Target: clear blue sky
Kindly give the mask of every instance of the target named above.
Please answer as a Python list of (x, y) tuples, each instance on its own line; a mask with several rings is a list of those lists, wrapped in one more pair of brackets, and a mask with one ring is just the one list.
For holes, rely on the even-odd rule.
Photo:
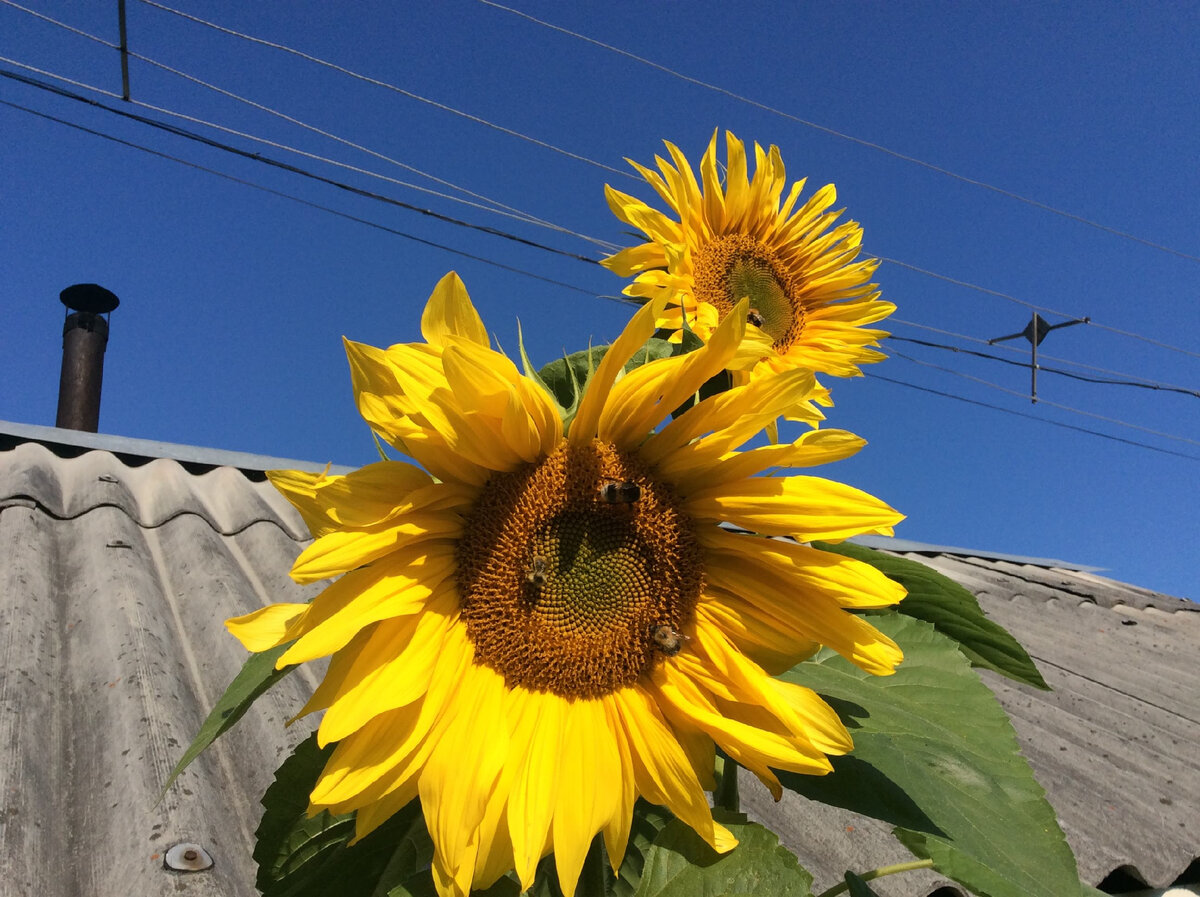
[[(295, 48), (619, 170), (625, 155), (648, 163), (668, 138), (697, 158), (714, 127), (781, 148), (790, 176), (835, 183), (848, 215), (863, 223), (867, 252), (1182, 348), (1185, 354), (1088, 325), (1052, 332), (1041, 348), (1046, 355), (1200, 390), (1200, 65), (1200, 7), (1193, 3), (749, 3), (571, 4), (518, 0), (521, 10), (804, 119), (1182, 252), (1181, 256), (1132, 241), (775, 114), (477, 1), (261, 4), (172, 0), (187, 13)], [(181, 138), (3, 77), (0, 98), (362, 219), (577, 287), (573, 290), (471, 260), (0, 105), (0, 419), (53, 425), (61, 351), (59, 290), (76, 282), (99, 282), (120, 296), (106, 362), (101, 432), (351, 465), (371, 462), (376, 453), (352, 403), (340, 336), (381, 345), (418, 338), (418, 310), (438, 277), (457, 269), (503, 348), (515, 352), (518, 316), (536, 360), (616, 335), (630, 311), (611, 299), (623, 282), (597, 266), (439, 221)], [(1176, 393), (1091, 384), (1042, 373), (1038, 393), (1046, 400), (1177, 437), (1172, 439), (1025, 400), (940, 369), (895, 356), (870, 373), (1032, 416), (1021, 417), (874, 378), (836, 383), (830, 424), (858, 431), (871, 443), (859, 456), (822, 472), (879, 494), (907, 514), (900, 537), (1096, 565), (1123, 581), (1199, 598), (1200, 398)], [(605, 181), (650, 198), (634, 180), (399, 94), (128, 0), (130, 50), (470, 190), (588, 237), (626, 243), (602, 196)], [(1023, 359), (1024, 342), (993, 349), (911, 325), (987, 339), (1023, 329), (1028, 307), (885, 262), (876, 277), (899, 310), (893, 333)], [(134, 59), (130, 61), (132, 98), (437, 191), (456, 191)], [(55, 82), (90, 97), (410, 203), (592, 258), (601, 252), (586, 241)], [(119, 93), (119, 54), (21, 11), (0, 1), (0, 56)], [(1029, 370), (894, 340), (887, 351), (1027, 393)], [(23, 0), (25, 6), (116, 43), (118, 4)], [(1179, 457), (1051, 425), (1051, 420), (1191, 456)]]

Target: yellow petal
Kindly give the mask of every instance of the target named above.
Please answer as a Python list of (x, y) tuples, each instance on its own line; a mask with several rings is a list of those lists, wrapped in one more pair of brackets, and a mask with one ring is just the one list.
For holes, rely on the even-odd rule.
[(556, 695), (532, 693), (517, 688), (513, 693), (519, 700), (520, 713), (526, 721), (522, 727), (524, 741), (516, 745), (522, 750), (508, 805), (508, 824), (512, 840), (515, 869), (524, 891), (532, 886), (537, 863), (545, 852), (554, 809), (558, 801), (560, 760), (566, 713), (566, 701)]
[(664, 303), (655, 301), (645, 305), (636, 312), (619, 337), (609, 347), (593, 375), (590, 379), (570, 429), (570, 440), (572, 445), (585, 445), (595, 437), (600, 416), (606, 405), (614, 382), (626, 364), (653, 333), (655, 318), (661, 313)]
[(486, 347), (490, 343), (485, 326), (470, 299), (464, 284), (457, 274), (452, 271), (443, 277), (437, 284), (426, 305), (421, 318), (421, 332), (427, 343), (440, 347), (448, 336), (459, 336)]
[(345, 646), (358, 631), (377, 621), (421, 611), (438, 596), (445, 593), (458, 595), (454, 575), (456, 564), (453, 545), (440, 546), (434, 551), (426, 545), (401, 551), (364, 569), (353, 571), (332, 584), (314, 600), (303, 617), (298, 617), (288, 634), (298, 640), (279, 659), (277, 667), (324, 657)]
[(863, 533), (892, 534), (892, 526), (905, 517), (885, 503), (853, 487), (816, 477), (791, 476), (787, 477), (754, 477), (695, 492), (685, 501), (685, 509), (696, 519), (729, 523), (760, 534), (793, 536), (801, 541), (826, 540), (837, 541)]
[(592, 839), (612, 817), (619, 807), (618, 790), (613, 785), (621, 771), (621, 763), (603, 704), (597, 700), (582, 699), (568, 703), (560, 758), (560, 781), (553, 825), (554, 852), (559, 883), (566, 897), (572, 897)]
[(225, 626), (243, 645), (250, 652), (261, 652), (277, 646), (288, 640), (287, 633), (289, 624), (308, 609), (307, 604), (277, 603), (242, 616), (225, 620)]

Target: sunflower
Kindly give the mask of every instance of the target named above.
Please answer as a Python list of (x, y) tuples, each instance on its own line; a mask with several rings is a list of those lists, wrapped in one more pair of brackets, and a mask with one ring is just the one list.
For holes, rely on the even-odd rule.
[(310, 811), (356, 812), (356, 837), (362, 837), (418, 796), (435, 845), (434, 876), (441, 895), (464, 895), (513, 869), (527, 889), (540, 859), (553, 850), (562, 891), (572, 896), (591, 840), (601, 832), (614, 870), (622, 862), (637, 796), (668, 808), (720, 852), (735, 846), (731, 834), (713, 820), (704, 791), (712, 788), (716, 745), (780, 795), (775, 769), (822, 775), (853, 744), (839, 718), (812, 690), (771, 678), (826, 644), (873, 674), (889, 674), (902, 657), (896, 645), (848, 609), (883, 607), (901, 599), (902, 589), (865, 564), (771, 536), (838, 540), (862, 532), (889, 532), (902, 515), (862, 491), (812, 476), (757, 476), (766, 468), (807, 466), (851, 455), (862, 441), (843, 430), (813, 430), (795, 442), (741, 451), (737, 448), (812, 390), (812, 374), (799, 370), (762, 378), (699, 402), (660, 429), (655, 427), (729, 361), (743, 337), (746, 304), (715, 327), (703, 349), (622, 371), (653, 331), (663, 303), (644, 305), (604, 355), (568, 425), (550, 393), (496, 351), (456, 274), (440, 281), (421, 318), (424, 342), (379, 349), (347, 341), (357, 405), (375, 432), (421, 465), (386, 460), (340, 477), (275, 470), (270, 477), (308, 521), (316, 538), (297, 558), (291, 574), (300, 583), (341, 576), (309, 604), (276, 604), (226, 623), (252, 652), (289, 643), (279, 667), (332, 655), (325, 678), (301, 713), (324, 710), (317, 740), (337, 744), (310, 797)]
[(858, 364), (880, 361), (886, 356), (872, 348), (887, 332), (866, 327), (894, 312), (896, 306), (880, 299), (876, 284), (870, 282), (879, 260), (859, 258), (863, 230), (855, 220), (833, 226), (841, 211), (828, 211), (837, 199), (834, 185), (825, 185), (795, 211), (806, 180), (795, 182), (780, 206), (786, 173), (778, 148), (755, 145), (755, 172), (749, 178), (744, 144), (726, 131), (726, 175), (723, 189), (718, 173), (716, 131), (700, 162), (700, 182), (678, 146), (665, 142), (673, 163), (656, 156), (659, 173), (627, 159), (669, 206), (679, 220), (607, 185), (607, 200), (616, 217), (645, 233), (649, 241), (617, 252), (602, 263), (619, 275), (636, 278), (623, 292), (640, 299), (668, 298), (668, 307), (658, 326), (675, 331), (676, 340), (687, 327), (706, 340), (744, 297), (750, 300), (747, 342), (736, 365), (758, 371), (800, 368), (841, 377), (860, 375)]

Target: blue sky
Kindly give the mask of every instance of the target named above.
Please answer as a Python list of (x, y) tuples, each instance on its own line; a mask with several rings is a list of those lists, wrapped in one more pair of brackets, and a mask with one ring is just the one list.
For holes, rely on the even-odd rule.
[[(648, 163), (669, 138), (696, 160), (715, 127), (780, 148), (791, 177), (838, 185), (839, 205), (864, 226), (866, 252), (886, 258), (875, 279), (899, 307), (892, 333), (1022, 359), (1025, 342), (989, 347), (925, 327), (984, 340), (1022, 330), (1029, 307), (913, 270), (908, 265), (1095, 322), (1050, 333), (1040, 351), (1090, 369), (1043, 361), (1074, 372), (1200, 389), (1200, 247), (1196, 211), (1200, 197), (1200, 8), (1191, 3), (825, 4), (642, 3), (566, 4), (520, 0), (520, 10), (786, 113), (757, 107), (479, 1), (259, 4), (173, 0), (167, 5), (234, 30), (292, 47), (565, 151), (556, 151), (388, 89), (128, 0), (129, 49), (380, 154), (589, 238), (628, 242), (603, 200), (605, 182), (650, 199), (650, 191), (624, 175), (626, 156)], [(354, 465), (377, 457), (352, 403), (340, 336), (381, 345), (417, 339), (419, 308), (444, 272), (457, 269), (502, 347), (515, 352), (518, 316), (537, 361), (616, 335), (631, 309), (611, 299), (624, 283), (596, 265), (425, 216), (216, 149), (4, 77), (0, 99), (358, 218), (575, 288), (507, 271), (0, 104), (0, 290), (5, 315), (0, 357), (0, 419), (53, 425), (61, 351), (59, 290), (76, 282), (99, 282), (120, 296), (107, 357), (100, 429), (106, 433)], [(820, 472), (876, 493), (909, 515), (897, 534), (910, 539), (1104, 566), (1115, 579), (1199, 598), (1197, 484), (1200, 480), (1200, 397), (1040, 374), (1038, 404), (979, 382), (1027, 394), (1029, 370), (932, 347), (889, 341), (890, 359), (855, 381), (835, 383), (830, 424), (857, 431), (871, 443), (859, 456)], [(136, 59), (130, 60), (132, 99), (360, 168), (353, 171), (76, 87), (3, 61), (1, 67), (360, 188), (594, 260), (597, 244), (370, 176), (367, 171), (461, 197), (457, 191)], [(0, 1), (0, 57), (119, 94), (119, 54)], [(22, 5), (115, 44), (117, 5), (24, 0)], [(906, 156), (1168, 248), (1149, 246), (901, 158)], [(1053, 425), (1051, 421), (1145, 444), (1140, 447)], [(1139, 334), (1174, 350), (1103, 328)]]

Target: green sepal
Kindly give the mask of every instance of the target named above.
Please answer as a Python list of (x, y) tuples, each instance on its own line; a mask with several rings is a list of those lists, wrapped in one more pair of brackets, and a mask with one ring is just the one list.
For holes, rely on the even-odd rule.
[[(543, 386), (557, 404), (566, 427), (573, 420), (588, 383), (608, 350), (608, 345), (593, 347), (567, 355), (546, 365), (534, 373), (522, 343), (519, 348), (526, 374)], [(681, 354), (699, 348), (702, 343), (692, 334), (685, 334), (685, 339), (678, 344), (654, 335), (636, 351), (623, 368), (625, 374), (648, 362)]]
[(777, 835), (760, 825), (748, 822), (746, 815), (715, 809), (712, 817), (730, 830), (739, 841), (738, 847), (723, 855), (716, 852), (686, 824), (675, 818), (663, 828), (645, 854), (644, 867), (635, 897), (731, 897), (735, 895), (768, 894), (774, 897), (811, 897), (812, 877), (799, 863), (795, 856), (780, 844)]
[(893, 823), (895, 836), (918, 857), (932, 860), (935, 869), (981, 897), (1056, 897), (1079, 893), (1080, 886), (1073, 856), (1042, 789), (1020, 752), (1011, 724), (1002, 707), (951, 640), (928, 623), (896, 613), (874, 616), (870, 621), (902, 647), (906, 657), (893, 676), (873, 677), (826, 649), (781, 677), (819, 692), (837, 711), (855, 739), (852, 755), (831, 758), (835, 772), (823, 777), (779, 773), (782, 784), (807, 798)]
[(557, 393), (534, 367), (524, 345), (522, 328), (518, 319), (518, 350), (521, 358), (524, 374), (540, 386), (554, 401), (561, 416), (565, 416), (566, 409), (560, 401)]
[(973, 666), (992, 670), (1011, 679), (1045, 690), (1050, 690), (1023, 646), (1005, 629), (987, 617), (972, 592), (944, 575), (917, 561), (898, 557), (848, 542), (835, 544), (816, 542), (813, 547), (843, 555), (869, 564), (907, 589), (909, 595), (896, 607), (900, 613), (928, 622), (943, 634), (954, 640)]
[(265, 897), (321, 897), (333, 893), (349, 897), (383, 897), (410, 882), (416, 885), (423, 876), (428, 879), (432, 893), (432, 878), (428, 870), (434, 852), (418, 799), (411, 802), (362, 840), (350, 846), (355, 830), (355, 813), (335, 815), (325, 810), (311, 817), (307, 814), (308, 797), (335, 746), (317, 747), (315, 734), (302, 742), (277, 770), (275, 780), (262, 799), (264, 813), (256, 834), (254, 857), (259, 866), (255, 885)]
[(296, 666), (290, 665), (280, 670), (275, 670), (275, 663), (288, 647), (288, 643), (251, 656), (219, 699), (168, 778), (159, 796), (159, 802), (177, 778), (192, 761), (219, 737), (236, 723), (259, 697), (284, 678)]

